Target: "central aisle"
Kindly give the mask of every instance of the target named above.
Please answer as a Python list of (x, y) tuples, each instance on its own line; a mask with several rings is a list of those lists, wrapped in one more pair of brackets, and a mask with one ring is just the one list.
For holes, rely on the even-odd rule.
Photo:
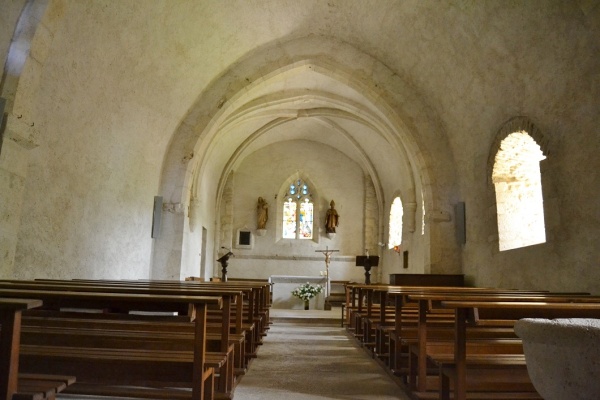
[(241, 380), (234, 393), (234, 399), (243, 400), (270, 400), (353, 399), (374, 400), (409, 399), (376, 362), (350, 340), (343, 328), (333, 325), (325, 325), (317, 320), (275, 320), (258, 353), (258, 358), (253, 361), (248, 372)]

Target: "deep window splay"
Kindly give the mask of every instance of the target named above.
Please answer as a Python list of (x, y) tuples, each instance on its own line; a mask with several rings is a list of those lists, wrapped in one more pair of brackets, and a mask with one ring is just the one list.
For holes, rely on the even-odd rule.
[(500, 143), (500, 148), (496, 154), (492, 176), (496, 194), (499, 241), (499, 247), (500, 251), (518, 248), (546, 242), (542, 190), (540, 168), (539, 164), (545, 157), (540, 147), (526, 131), (518, 131), (510, 134)]

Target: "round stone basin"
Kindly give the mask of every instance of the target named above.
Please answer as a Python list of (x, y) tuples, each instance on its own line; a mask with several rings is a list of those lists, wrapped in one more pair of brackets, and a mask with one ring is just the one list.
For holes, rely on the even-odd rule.
[(600, 399), (600, 319), (542, 319), (533, 318), (518, 320), (515, 325), (515, 332), (522, 340), (529, 375), (536, 389), (545, 400), (585, 399), (596, 400)]

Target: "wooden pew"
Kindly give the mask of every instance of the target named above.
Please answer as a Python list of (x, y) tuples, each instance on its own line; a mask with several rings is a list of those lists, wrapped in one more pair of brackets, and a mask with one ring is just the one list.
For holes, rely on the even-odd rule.
[[(383, 360), (394, 375), (402, 377), (405, 383), (409, 383), (412, 389), (416, 390), (415, 383), (416, 379), (410, 380), (409, 346), (423, 342), (427, 337), (425, 314), (435, 326), (433, 333), (437, 336), (448, 338), (451, 333), (454, 320), (450, 310), (431, 309), (428, 303), (422, 305), (425, 309), (419, 309), (417, 302), (408, 299), (409, 295), (423, 293), (503, 293), (546, 293), (538, 291), (520, 291), (489, 288), (457, 287), (379, 286), (373, 289), (374, 293), (379, 293), (381, 304), (386, 304), (390, 298), (394, 305), (394, 316), (390, 317), (389, 312), (389, 307), (379, 308), (379, 316), (375, 313), (377, 333), (374, 355)], [(421, 379), (421, 390), (425, 384), (426, 368), (423, 363), (426, 358), (425, 350), (421, 349), (418, 359), (422, 362), (418, 372)], [(505, 338), (507, 332), (499, 331)], [(491, 332), (484, 334), (489, 336)]]
[(333, 281), (333, 279), (330, 283), (331, 289), (324, 301), (324, 310), (331, 310), (333, 306), (340, 306), (341, 310), (342, 320), (343, 320), (345, 306), (346, 300), (346, 285), (352, 283), (349, 281), (341, 281), (339, 280)]
[(19, 358), (22, 311), (43, 305), (41, 300), (33, 299), (0, 298), (0, 398), (10, 400), (31, 400), (54, 399), (56, 394), (75, 382), (75, 377), (71, 376), (46, 375), (38, 374), (34, 375), (19, 373)]
[[(200, 294), (192, 291), (197, 290), (206, 295), (212, 295), (227, 294), (228, 291), (233, 293), (236, 297), (230, 297), (229, 302), (224, 304), (223, 310), (221, 311), (223, 319), (228, 315), (236, 315), (236, 319), (233, 322), (235, 327), (232, 332), (239, 336), (244, 333), (243, 320), (243, 304), (240, 292), (244, 295), (248, 295), (252, 296), (252, 288), (242, 288), (230, 286), (218, 286), (211, 283), (199, 285), (193, 285), (183, 284), (178, 281), (119, 281), (97, 280), (74, 280), (70, 281), (56, 280), (37, 280), (33, 282), (27, 282), (28, 286), (40, 287), (43, 285), (48, 285), (57, 290), (69, 290), (74, 287), (84, 291), (101, 291), (141, 293), (172, 294)], [(12, 281), (8, 283), (4, 281), (0, 281), (0, 287), (7, 284), (17, 284), (23, 287), (27, 283), (19, 281)], [(224, 335), (228, 335), (227, 325), (219, 326)], [(231, 310), (229, 304), (234, 304), (236, 307)]]
[[(588, 316), (592, 314), (599, 315), (598, 310), (600, 306), (599, 299), (591, 296), (552, 295), (550, 294), (526, 295), (515, 293), (511, 294), (483, 295), (431, 294), (409, 295), (413, 300), (417, 300), (422, 304), (434, 301), (441, 301), (442, 306), (455, 312), (453, 354), (433, 353), (428, 357), (437, 364), (440, 370), (442, 398), (449, 398), (449, 377), (453, 377), (456, 393), (455, 398), (465, 398), (466, 394), (467, 370), (468, 366), (476, 368), (479, 374), (483, 374), (484, 370), (493, 368), (501, 373), (508, 369), (518, 375), (520, 370), (520, 376), (529, 381), (525, 368), (524, 356), (522, 354), (506, 356), (493, 355), (494, 351), (489, 350), (490, 356), (468, 356), (467, 347), (467, 313), (471, 315), (470, 321), (474, 328), (496, 328), (500, 326), (513, 326), (515, 320), (522, 317), (550, 315), (563, 316), (568, 316), (565, 306), (558, 306), (565, 301), (571, 301), (572, 310), (568, 311), (573, 316)], [(423, 394), (425, 387), (425, 363), (420, 359), (419, 372), (419, 393)], [(428, 337), (426, 336), (419, 345), (419, 352), (427, 354)], [(499, 398), (510, 398), (507, 393), (501, 393)], [(540, 310), (544, 307), (548, 307), (551, 312)], [(548, 306), (537, 306), (540, 304), (551, 304)], [(478, 304), (481, 308), (477, 308), (473, 305)], [(479, 322), (474, 322), (479, 315)], [(529, 304), (528, 308), (523, 304)]]
[[(92, 292), (56, 291), (37, 289), (10, 289), (0, 288), (0, 296), (9, 296), (21, 298), (35, 297), (56, 306), (65, 307), (107, 308), (116, 307), (123, 310), (162, 311), (179, 311), (191, 305), (195, 315), (194, 347), (185, 363), (179, 362), (180, 372), (192, 390), (187, 397), (194, 399), (212, 399), (212, 381), (214, 372), (212, 368), (207, 367), (206, 348), (206, 311), (209, 306), (221, 308), (222, 304), (222, 296), (195, 296)], [(108, 349), (104, 352), (94, 352), (95, 360), (92, 364), (85, 348), (79, 351), (64, 349), (59, 350), (53, 359), (46, 349), (38, 349), (40, 353), (44, 353), (47, 360), (55, 360), (54, 364), (35, 362), (36, 358), (22, 358), (21, 364), (26, 372), (43, 373), (49, 370), (57, 370), (57, 366), (74, 366), (78, 375), (90, 380), (99, 379), (113, 380), (119, 384), (138, 384), (146, 379), (160, 381), (165, 370), (160, 369), (161, 365), (172, 365), (173, 360), (168, 357), (161, 358), (161, 352), (146, 352), (139, 354), (114, 353)], [(74, 384), (70, 388), (73, 393), (78, 385)]]
[[(270, 307), (268, 287), (268, 282), (220, 283), (188, 282), (172, 281), (144, 281), (140, 280), (130, 281), (120, 280), (116, 281), (100, 280), (74, 280), (70, 281), (56, 280), (36, 280), (33, 285), (52, 285), (55, 289), (66, 290), (75, 287), (81, 287), (81, 290), (92, 291), (107, 290), (121, 292), (165, 293), (171, 294), (200, 292), (207, 294), (223, 294), (227, 291), (241, 292), (246, 300), (250, 310), (245, 310), (242, 296), (236, 295), (231, 313), (231, 320), (235, 327), (229, 335), (229, 342), (235, 345), (234, 359), (236, 376), (245, 374), (250, 357), (256, 357), (256, 343), (259, 333), (254, 326), (259, 319), (263, 320), (269, 316), (263, 312), (262, 307)], [(222, 315), (210, 310), (207, 316), (207, 329), (209, 333), (221, 333), (226, 337), (228, 329), (221, 321), (226, 319), (225, 315), (229, 313), (228, 303), (225, 303), (222, 311)], [(220, 385), (217, 390), (223, 392), (225, 386), (219, 378)], [(225, 353), (227, 340), (225, 340), (221, 351)], [(12, 284), (22, 285), (25, 283), (13, 280)]]
[[(375, 348), (374, 354), (383, 354), (382, 349), (377, 347), (382, 345), (385, 339), (374, 337), (379, 326), (385, 326), (394, 321), (392, 317), (394, 310), (393, 304), (389, 307), (386, 295), (389, 290), (424, 290), (428, 288), (442, 290), (446, 287), (455, 288), (462, 288), (464, 283), (464, 275), (440, 275), (418, 274), (396, 274), (396, 281), (405, 281), (410, 283), (405, 285), (371, 284), (348, 284), (346, 292), (347, 322), (349, 329), (357, 336), (363, 338), (362, 343)], [(480, 288), (469, 288), (465, 290), (485, 290)], [(424, 282), (431, 282), (431, 285), (425, 285)], [(374, 307), (374, 301), (379, 305)], [(388, 332), (384, 328), (383, 333)], [(452, 286), (457, 284), (461, 286)]]
[[(450, 309), (454, 309), (456, 314), (456, 329), (454, 366), (447, 366), (440, 372), (445, 375), (454, 377), (454, 399), (461, 400), (467, 398), (466, 375), (467, 364), (466, 341), (466, 331), (467, 317), (470, 311), (484, 318), (485, 311), (502, 311), (497, 314), (502, 318), (515, 320), (521, 318), (600, 318), (600, 298), (594, 297), (581, 298), (571, 297), (567, 299), (547, 296), (540, 301), (536, 298), (531, 301), (522, 301), (526, 299), (518, 299), (514, 301), (501, 301), (479, 300), (469, 301), (469, 299), (459, 300), (450, 300), (442, 301), (442, 306)], [(442, 399), (450, 399), (448, 386), (444, 385), (446, 390), (442, 395)]]
[[(373, 350), (374, 356), (389, 358), (385, 344), (398, 340), (396, 333), (389, 338), (390, 333), (397, 331), (402, 325), (403, 320), (405, 326), (409, 323), (416, 327), (418, 323), (418, 310), (414, 301), (412, 308), (406, 297), (408, 294), (427, 293), (431, 292), (436, 293), (458, 292), (475, 293), (497, 292), (501, 289), (462, 287), (450, 287), (434, 286), (428, 287), (416, 286), (366, 285), (353, 285), (353, 289), (358, 293), (358, 305), (353, 313), (352, 324), (354, 333), (359, 332), (357, 336), (362, 344)], [(440, 320), (448, 320), (447, 312), (438, 310), (437, 312), (429, 315), (434, 318), (439, 317)], [(387, 304), (390, 297), (395, 301), (395, 305)], [(394, 364), (394, 360), (388, 360), (388, 364)], [(395, 342), (391, 346), (395, 348)], [(522, 293), (532, 293), (528, 291)]]
[[(94, 285), (99, 284), (108, 285), (143, 287), (149, 286), (155, 288), (172, 288), (187, 289), (194, 288), (202, 290), (213, 289), (221, 290), (222, 289), (242, 290), (244, 294), (245, 303), (237, 302), (238, 306), (235, 311), (237, 317), (236, 322), (237, 328), (242, 324), (242, 330), (247, 333), (245, 355), (248, 360), (256, 357), (257, 346), (262, 344), (262, 338), (266, 333), (269, 328), (270, 321), (269, 310), (271, 304), (270, 291), (270, 283), (262, 281), (209, 282), (188, 281), (184, 282), (176, 281), (158, 281), (154, 280), (146, 281), (142, 280), (132, 281), (88, 281), (76, 280), (77, 283), (83, 282)], [(241, 333), (240, 328), (236, 332)], [(242, 323), (242, 316), (245, 317)], [(240, 308), (244, 304), (244, 309)]]
[[(237, 330), (238, 335), (245, 331), (244, 365), (240, 366), (238, 362), (238, 374), (244, 374), (249, 361), (257, 356), (256, 351), (258, 346), (262, 343), (262, 339), (269, 327), (270, 287), (269, 282), (259, 281), (231, 282), (166, 281), (162, 280), (111, 281), (101, 280), (75, 280), (76, 284), (99, 285), (111, 285), (133, 287), (142, 287), (184, 289), (195, 288), (201, 290), (213, 289), (211, 290), (231, 289), (244, 291), (244, 303), (236, 301), (236, 326), (243, 328)], [(214, 328), (209, 319), (208, 329)]]
[[(200, 282), (158, 281), (153, 280), (149, 281), (134, 281), (138, 284), (149, 284), (158, 287), (162, 287), (167, 286), (171, 287), (196, 288), (220, 288), (224, 289), (231, 288), (244, 291), (244, 297), (245, 301), (243, 310), (238, 307), (235, 312), (239, 326), (243, 314), (244, 320), (242, 329), (246, 332), (245, 365), (237, 370), (237, 374), (244, 374), (250, 360), (257, 357), (257, 347), (262, 344), (262, 337), (265, 336), (270, 324), (269, 310), (271, 305), (271, 285), (268, 281), (260, 280), (231, 280), (227, 282)], [(126, 282), (131, 285), (131, 280)], [(124, 281), (117, 281), (122, 284)]]
[(134, 281), (122, 280), (116, 281), (100, 280), (83, 280), (79, 279), (72, 282), (87, 284), (98, 285), (98, 284), (107, 285), (129, 286), (162, 288), (166, 287), (177, 288), (215, 288), (224, 289), (231, 288), (237, 290), (250, 290), (250, 294), (245, 294), (244, 298), (247, 302), (246, 323), (251, 325), (257, 324), (258, 329), (255, 333), (254, 341), (259, 345), (269, 325), (269, 309), (271, 304), (270, 289), (271, 285), (267, 282), (263, 281), (206, 282), (194, 281), (187, 281), (183, 282), (179, 281), (157, 280), (138, 280)]

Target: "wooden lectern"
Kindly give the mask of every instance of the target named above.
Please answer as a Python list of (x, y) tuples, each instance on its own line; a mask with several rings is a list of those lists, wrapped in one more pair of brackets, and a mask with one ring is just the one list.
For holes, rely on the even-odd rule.
[(221, 264), (222, 270), (222, 275), (221, 279), (223, 282), (227, 282), (227, 273), (228, 261), (230, 256), (233, 256), (233, 254), (230, 250), (229, 252), (218, 259), (215, 261), (217, 261)]
[(356, 266), (364, 267), (365, 271), (365, 284), (370, 284), (370, 269), (373, 267), (377, 267), (379, 262), (379, 256), (371, 256), (365, 255), (367, 256), (356, 256)]

